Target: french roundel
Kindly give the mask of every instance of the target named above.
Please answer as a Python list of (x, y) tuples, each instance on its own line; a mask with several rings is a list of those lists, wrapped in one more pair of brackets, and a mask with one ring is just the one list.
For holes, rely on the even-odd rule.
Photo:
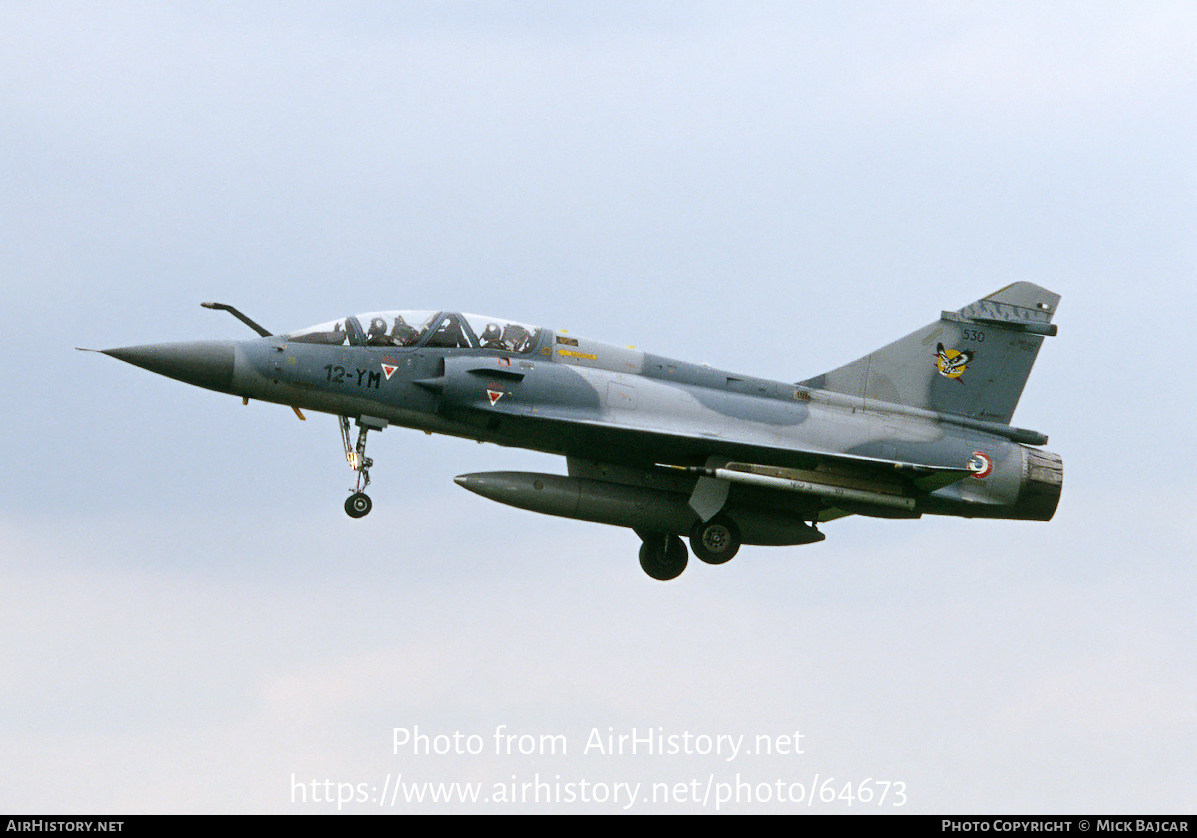
[(973, 477), (980, 478), (988, 477), (993, 472), (993, 462), (991, 458), (984, 453), (979, 451), (974, 451), (971, 456), (967, 464), (967, 468), (971, 472)]

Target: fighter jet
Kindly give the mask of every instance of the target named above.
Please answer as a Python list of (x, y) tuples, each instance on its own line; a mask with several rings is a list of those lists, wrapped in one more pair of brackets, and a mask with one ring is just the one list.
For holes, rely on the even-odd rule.
[(687, 566), (686, 536), (695, 555), (706, 564), (725, 564), (743, 545), (803, 545), (825, 540), (819, 525), (843, 517), (917, 518), (925, 514), (1046, 521), (1052, 519), (1062, 490), (1062, 458), (1043, 449), (1047, 436), (1009, 424), (1041, 345), (1058, 330), (1051, 322), (1060, 296), (1035, 285), (1020, 281), (964, 307), (854, 362), (796, 383), (760, 379), (500, 318), (448, 311), (379, 311), (351, 316), (285, 334), (272, 334), (230, 305), (203, 303), (234, 314), (261, 335), (255, 339), (156, 344), (104, 350), (104, 354), (169, 377), (230, 395), (270, 402), (338, 416), (345, 456), (357, 479), (344, 508), (353, 519), (370, 513), (367, 434), (392, 425), (565, 456), (567, 473), (481, 472), (455, 477), (460, 486), (491, 500), (536, 512), (630, 528), (641, 538), (640, 565), (655, 580), (675, 579)]

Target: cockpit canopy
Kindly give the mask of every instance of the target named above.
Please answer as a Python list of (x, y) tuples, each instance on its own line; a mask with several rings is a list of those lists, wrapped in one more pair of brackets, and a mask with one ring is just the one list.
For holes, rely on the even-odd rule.
[(536, 343), (537, 327), (496, 318), (465, 313), (430, 311), (388, 311), (367, 313), (344, 318), (287, 334), (286, 339), (291, 342), (349, 346), (410, 347), (492, 349), (504, 352), (527, 354), (533, 350)]

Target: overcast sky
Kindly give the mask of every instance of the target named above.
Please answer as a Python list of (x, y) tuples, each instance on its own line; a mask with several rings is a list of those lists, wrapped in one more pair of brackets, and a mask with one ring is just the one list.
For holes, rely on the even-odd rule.
[[(0, 810), (32, 813), (283, 812), (361, 811), (622, 811), (639, 783), (630, 811), (714, 811), (719, 793), (750, 783), (722, 812), (1178, 813), (1197, 810), (1197, 497), (1189, 470), (1196, 404), (1188, 362), (1197, 261), (1197, 12), (1191, 2), (1089, 3), (0, 3), (0, 273), (10, 328), (0, 481), (0, 756)], [(514, 511), (460, 490), (451, 477), (477, 470), (565, 471), (560, 459), (393, 428), (371, 437), (374, 512), (354, 522), (340, 508), (351, 482), (333, 419), (202, 391), (75, 348), (254, 336), (232, 317), (199, 308), (206, 299), (234, 304), (274, 332), (392, 307), (477, 311), (789, 382), (830, 370), (1018, 279), (1060, 292), (1059, 336), (1046, 342), (1014, 422), (1047, 433), (1065, 465), (1063, 500), (1052, 523), (845, 518), (817, 546), (743, 549), (734, 561), (657, 584), (641, 572), (631, 531)], [(603, 754), (591, 737), (635, 732), (722, 753)], [(396, 752), (394, 728), (477, 737), (478, 754)], [(476, 783), (490, 803), (404, 803), (424, 783)], [(499, 726), (512, 746), (557, 742), (558, 754), (495, 753)], [(838, 796), (890, 782), (884, 804)], [(538, 780), (562, 802), (530, 803)], [(652, 803), (653, 784), (666, 784), (672, 803)]]

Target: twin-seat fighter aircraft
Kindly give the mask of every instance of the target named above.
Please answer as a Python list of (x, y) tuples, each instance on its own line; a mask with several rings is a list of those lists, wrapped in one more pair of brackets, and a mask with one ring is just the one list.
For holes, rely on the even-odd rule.
[(823, 541), (818, 525), (850, 514), (905, 519), (930, 514), (1047, 521), (1054, 515), (1062, 488), (1062, 459), (1041, 449), (1048, 437), (1009, 424), (1044, 337), (1057, 334), (1052, 319), (1060, 296), (1029, 283), (1019, 281), (851, 363), (797, 384), (759, 379), (494, 317), (446, 311), (380, 311), (354, 316), (275, 336), (229, 305), (204, 303), (231, 312), (260, 334), (259, 339), (158, 344), (105, 350), (105, 354), (175, 379), (239, 397), (339, 416), (345, 455), (358, 480), (344, 507), (354, 519), (371, 512), (366, 434), (393, 425), (563, 455), (568, 473), (482, 472), (455, 477), (461, 487), (501, 503), (553, 515), (631, 528), (641, 538), (640, 564), (653, 579), (675, 579), (688, 565), (683, 534), (701, 561), (722, 565), (744, 544), (783, 546)]

